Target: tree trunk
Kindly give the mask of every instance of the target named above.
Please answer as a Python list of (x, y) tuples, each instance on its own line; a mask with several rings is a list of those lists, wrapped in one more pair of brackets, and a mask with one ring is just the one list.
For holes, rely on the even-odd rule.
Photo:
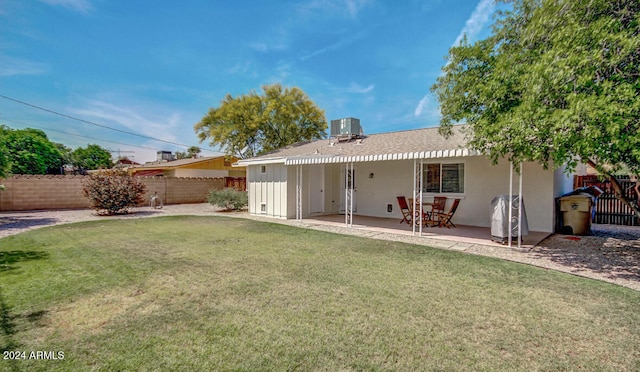
[(628, 199), (624, 194), (622, 187), (616, 178), (610, 173), (598, 167), (596, 163), (591, 160), (588, 160), (588, 164), (606, 177), (610, 181), (612, 186), (614, 190), (614, 194), (616, 198), (624, 203), (632, 209), (636, 217), (640, 219), (640, 208), (637, 203), (635, 203)]

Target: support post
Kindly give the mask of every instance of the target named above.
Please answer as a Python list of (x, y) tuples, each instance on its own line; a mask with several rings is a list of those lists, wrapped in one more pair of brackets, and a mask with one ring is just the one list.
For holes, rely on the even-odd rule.
[(423, 208), (422, 178), (423, 170), (423, 160), (414, 159), (414, 176), (413, 174), (414, 183), (413, 187), (412, 224), (413, 225), (412, 230), (414, 236), (416, 232), (416, 223), (418, 223), (418, 231), (420, 236), (422, 236), (422, 232), (423, 226), (422, 222)]
[(296, 220), (301, 221), (302, 219), (302, 167), (301, 165), (297, 165), (296, 170)]
[(523, 169), (522, 162), (519, 167), (519, 185), (518, 208), (518, 248), (521, 248), (522, 236), (522, 231), (521, 227), (522, 219), (522, 199), (523, 187), (522, 183), (523, 177)]
[(512, 246), (512, 217), (513, 219), (512, 211), (513, 205), (512, 201), (513, 197), (513, 162), (510, 161), (510, 166), (509, 189), (509, 200), (508, 223), (508, 247), (511, 248)]
[(353, 213), (353, 208), (354, 174), (354, 168), (353, 161), (345, 164), (345, 173), (344, 177), (345, 181), (344, 188), (345, 186), (345, 225), (348, 227), (352, 227)]

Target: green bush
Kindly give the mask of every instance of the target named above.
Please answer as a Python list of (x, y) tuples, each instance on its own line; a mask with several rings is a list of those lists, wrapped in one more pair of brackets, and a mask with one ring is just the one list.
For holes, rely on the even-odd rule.
[(211, 189), (208, 196), (207, 201), (212, 205), (217, 206), (226, 210), (240, 210), (248, 205), (248, 197), (246, 191), (239, 191), (235, 189), (231, 188), (226, 188), (222, 189)]
[(129, 207), (133, 207), (143, 201), (146, 186), (125, 172), (120, 170), (104, 170), (89, 175), (83, 182), (83, 191), (85, 196), (91, 200), (92, 208), (102, 215), (127, 214)]

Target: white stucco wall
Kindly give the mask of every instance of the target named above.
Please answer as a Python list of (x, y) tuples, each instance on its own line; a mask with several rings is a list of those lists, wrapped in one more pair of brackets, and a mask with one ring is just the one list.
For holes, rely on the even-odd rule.
[[(356, 215), (402, 219), (396, 196), (411, 197), (413, 192), (413, 160), (356, 163), (354, 167), (356, 175)], [(462, 199), (454, 219), (455, 224), (486, 227), (490, 226), (491, 201), (496, 195), (509, 194), (509, 163), (505, 161), (493, 166), (485, 157), (462, 157), (435, 160), (432, 162), (465, 163), (465, 192), (461, 194), (442, 194), (449, 198), (446, 208), (458, 197)], [(249, 194), (249, 212), (282, 218), (296, 218), (296, 166), (286, 166), (282, 164), (268, 164), (264, 174), (260, 172), (261, 166), (248, 166), (247, 171)], [(553, 232), (554, 223), (554, 198), (571, 189), (571, 177), (562, 174), (562, 171), (545, 170), (537, 164), (526, 163), (523, 169), (523, 193), (529, 227), (531, 231)], [(339, 213), (344, 191), (342, 181), (343, 164), (326, 164), (324, 168), (324, 183), (322, 187), (325, 213)], [(310, 205), (310, 172), (313, 166), (302, 166), (302, 210), (304, 219), (309, 217)], [(518, 192), (518, 174), (514, 172), (514, 194)], [(428, 201), (435, 195), (424, 193), (424, 199)], [(266, 204), (266, 213), (261, 212), (262, 203)], [(388, 213), (388, 204), (392, 205), (392, 211)]]
[[(413, 160), (410, 161), (398, 161), (359, 163), (355, 164), (357, 180), (356, 215), (383, 217), (402, 218), (395, 196), (411, 197), (413, 192)], [(485, 157), (464, 157), (460, 158), (441, 159), (432, 161), (437, 162), (465, 163), (465, 194), (437, 194), (449, 197), (446, 208), (448, 209), (455, 198), (462, 198), (461, 202), (454, 218), (456, 224), (486, 227), (490, 227), (491, 200), (498, 195), (509, 193), (509, 162), (502, 162), (494, 166)], [(523, 193), (530, 231), (552, 232), (554, 220), (554, 199), (558, 188), (555, 184), (557, 176), (551, 169), (546, 171), (536, 164), (525, 164), (523, 176)], [(518, 174), (514, 172), (514, 193), (518, 193)], [(423, 198), (429, 202), (434, 195), (425, 193)], [(334, 195), (344, 191), (341, 187), (336, 187)], [(387, 204), (392, 204), (393, 209), (391, 213), (387, 212)], [(373, 172), (373, 178), (368, 177)]]
[[(260, 165), (252, 166), (247, 167), (247, 182), (249, 202), (249, 213), (283, 218), (287, 218), (287, 167), (281, 164), (269, 164), (264, 166), (266, 167), (266, 172), (262, 174)], [(266, 210), (262, 211), (263, 203)]]

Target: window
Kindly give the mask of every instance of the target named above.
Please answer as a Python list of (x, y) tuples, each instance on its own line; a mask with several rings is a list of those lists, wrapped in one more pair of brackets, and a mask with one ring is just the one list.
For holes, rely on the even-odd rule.
[(266, 165), (261, 165), (260, 169), (260, 173), (265, 174), (266, 172)]
[(464, 193), (464, 163), (430, 163), (425, 165), (423, 173), (423, 192), (434, 193)]
[(266, 213), (267, 211), (266, 203), (261, 203), (260, 208), (260, 212), (262, 213)]

